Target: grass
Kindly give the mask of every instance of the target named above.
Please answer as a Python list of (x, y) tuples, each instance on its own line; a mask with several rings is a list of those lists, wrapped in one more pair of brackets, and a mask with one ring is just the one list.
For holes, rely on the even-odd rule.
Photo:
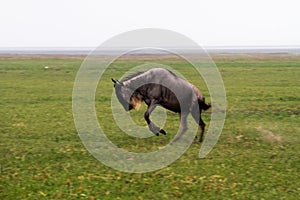
[[(1, 135), (0, 146), (0, 199), (204, 199), (297, 199), (300, 191), (300, 142), (299, 138), (300, 128), (300, 92), (300, 55), (251, 54), (247, 55), (231, 54), (217, 54), (213, 57), (222, 75), (226, 87), (228, 105), (225, 125), (219, 141), (210, 154), (204, 159), (198, 159), (199, 144), (193, 144), (181, 158), (165, 168), (151, 173), (135, 174), (120, 172), (101, 164), (85, 149), (77, 134), (72, 115), (72, 92), (75, 76), (84, 57), (52, 56), (1, 56), (0, 61), (0, 131)], [(97, 91), (96, 106), (99, 122), (105, 123), (104, 128), (111, 140), (124, 148), (138, 152), (146, 152), (168, 143), (178, 129), (178, 116), (167, 111), (168, 116), (165, 128), (168, 135), (137, 140), (122, 133), (114, 123), (110, 113), (110, 96), (113, 91), (111, 77), (119, 78), (131, 67), (144, 62), (148, 59), (144, 57), (136, 59), (131, 58), (118, 60), (106, 71)], [(209, 96), (205, 85), (182, 61), (166, 57), (160, 60), (161, 63), (170, 65), (179, 71), (202, 90), (205, 96)], [(145, 123), (141, 118), (144, 107), (140, 111), (130, 113), (137, 124)], [(204, 121), (209, 122), (209, 111), (204, 114)]]

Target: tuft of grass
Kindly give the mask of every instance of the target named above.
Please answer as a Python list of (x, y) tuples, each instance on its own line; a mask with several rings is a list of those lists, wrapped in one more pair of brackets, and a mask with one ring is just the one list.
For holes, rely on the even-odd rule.
[[(72, 90), (76, 74), (83, 59), (82, 57), (22, 57), (0, 57), (0, 64), (0, 131), (1, 135), (0, 146), (0, 199), (7, 199), (208, 199), (298, 199), (300, 188), (299, 181), (300, 119), (299, 115), (300, 85), (300, 55), (251, 54), (243, 55), (228, 54), (230, 55), (213, 55), (220, 70), (225, 84), (228, 104), (226, 122), (220, 139), (210, 154), (204, 159), (197, 158), (200, 144), (193, 144), (180, 159), (165, 168), (151, 173), (135, 174), (119, 172), (104, 165), (91, 156), (80, 141), (73, 121), (72, 110)], [(209, 95), (204, 83), (184, 62), (168, 56), (160, 58), (152, 56), (136, 58), (132, 57), (115, 61), (105, 73), (98, 87), (96, 101), (97, 116), (109, 138), (120, 146), (130, 151), (141, 152), (152, 151), (168, 143), (177, 131), (179, 123), (178, 116), (167, 111), (167, 119), (164, 129), (168, 132), (167, 136), (153, 137), (146, 139), (138, 139), (127, 136), (114, 124), (110, 108), (110, 100), (113, 89), (110, 77), (119, 78), (131, 67), (158, 59), (160, 63), (168, 65), (179, 71), (200, 89), (208, 98)], [(143, 106), (140, 111), (130, 113), (133, 120), (140, 125), (146, 125), (143, 119)], [(204, 112), (204, 120), (209, 124), (209, 112)]]

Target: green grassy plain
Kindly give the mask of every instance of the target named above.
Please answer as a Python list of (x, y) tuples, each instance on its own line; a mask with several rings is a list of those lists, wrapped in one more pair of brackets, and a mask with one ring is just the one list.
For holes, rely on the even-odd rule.
[[(72, 114), (72, 91), (75, 77), (84, 57), (72, 56), (4, 55), (0, 56), (0, 173), (0, 199), (256, 199), (298, 199), (300, 191), (300, 126), (300, 55), (284, 54), (214, 54), (212, 56), (222, 75), (227, 95), (227, 117), (221, 137), (211, 153), (204, 159), (198, 159), (200, 144), (192, 144), (180, 159), (163, 169), (153, 172), (138, 174), (119, 172), (100, 163), (84, 147), (76, 131)], [(167, 136), (153, 137), (146, 139), (136, 139), (128, 136), (120, 131), (111, 118), (110, 99), (113, 89), (110, 77), (120, 78), (127, 69), (155, 58), (142, 57), (137, 59), (129, 58), (118, 60), (105, 73), (96, 96), (96, 106), (99, 122), (105, 122), (103, 129), (107, 132), (109, 138), (120, 146), (136, 152), (146, 152), (168, 143), (177, 131), (178, 116), (169, 112), (165, 128)], [(209, 95), (203, 82), (184, 62), (167, 57), (160, 58), (159, 62), (170, 66), (179, 71), (200, 89), (209, 99)], [(141, 111), (131, 113), (132, 117), (137, 124), (145, 125), (142, 115), (144, 106)], [(209, 125), (210, 111), (204, 113), (204, 119)]]

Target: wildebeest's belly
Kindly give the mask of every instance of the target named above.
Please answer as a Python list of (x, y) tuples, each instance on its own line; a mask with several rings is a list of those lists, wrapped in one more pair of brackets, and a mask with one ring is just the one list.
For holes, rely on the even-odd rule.
[(172, 103), (168, 102), (161, 102), (160, 105), (165, 108), (169, 110), (177, 113), (181, 112), (180, 104), (177, 100)]
[(190, 88), (172, 88), (172, 90), (168, 89), (170, 88), (162, 87), (161, 97), (159, 102), (161, 106), (165, 108), (174, 112), (181, 112), (185, 110), (188, 111), (191, 104), (192, 98), (192, 94), (193, 94)]
[(143, 101), (149, 106), (153, 100), (155, 100), (155, 104), (159, 105), (169, 110), (177, 113), (179, 112), (188, 111), (190, 108), (193, 97), (193, 90), (190, 84), (185, 84), (182, 82), (178, 82), (170, 81), (167, 83), (161, 84), (157, 84), (149, 83), (151, 84), (146, 84), (139, 88), (138, 91), (143, 97)]

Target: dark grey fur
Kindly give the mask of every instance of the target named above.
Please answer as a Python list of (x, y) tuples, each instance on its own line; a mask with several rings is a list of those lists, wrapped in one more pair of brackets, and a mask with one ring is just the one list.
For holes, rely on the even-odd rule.
[(144, 101), (148, 107), (144, 115), (144, 117), (150, 129), (154, 134), (159, 135), (159, 133), (166, 134), (166, 132), (155, 125), (150, 119), (150, 115), (157, 105), (159, 105), (174, 112), (179, 113), (181, 121), (180, 133), (174, 140), (178, 140), (187, 129), (187, 117), (190, 112), (197, 123), (198, 123), (201, 129), (199, 142), (203, 142), (203, 137), (205, 125), (201, 117), (201, 112), (210, 108), (210, 104), (205, 104), (205, 99), (198, 89), (196, 87), (185, 80), (178, 77), (170, 71), (162, 68), (154, 68), (144, 72), (139, 73), (130, 76), (121, 81), (118, 81), (113, 79), (116, 95), (126, 111), (133, 109), (137, 103)]

